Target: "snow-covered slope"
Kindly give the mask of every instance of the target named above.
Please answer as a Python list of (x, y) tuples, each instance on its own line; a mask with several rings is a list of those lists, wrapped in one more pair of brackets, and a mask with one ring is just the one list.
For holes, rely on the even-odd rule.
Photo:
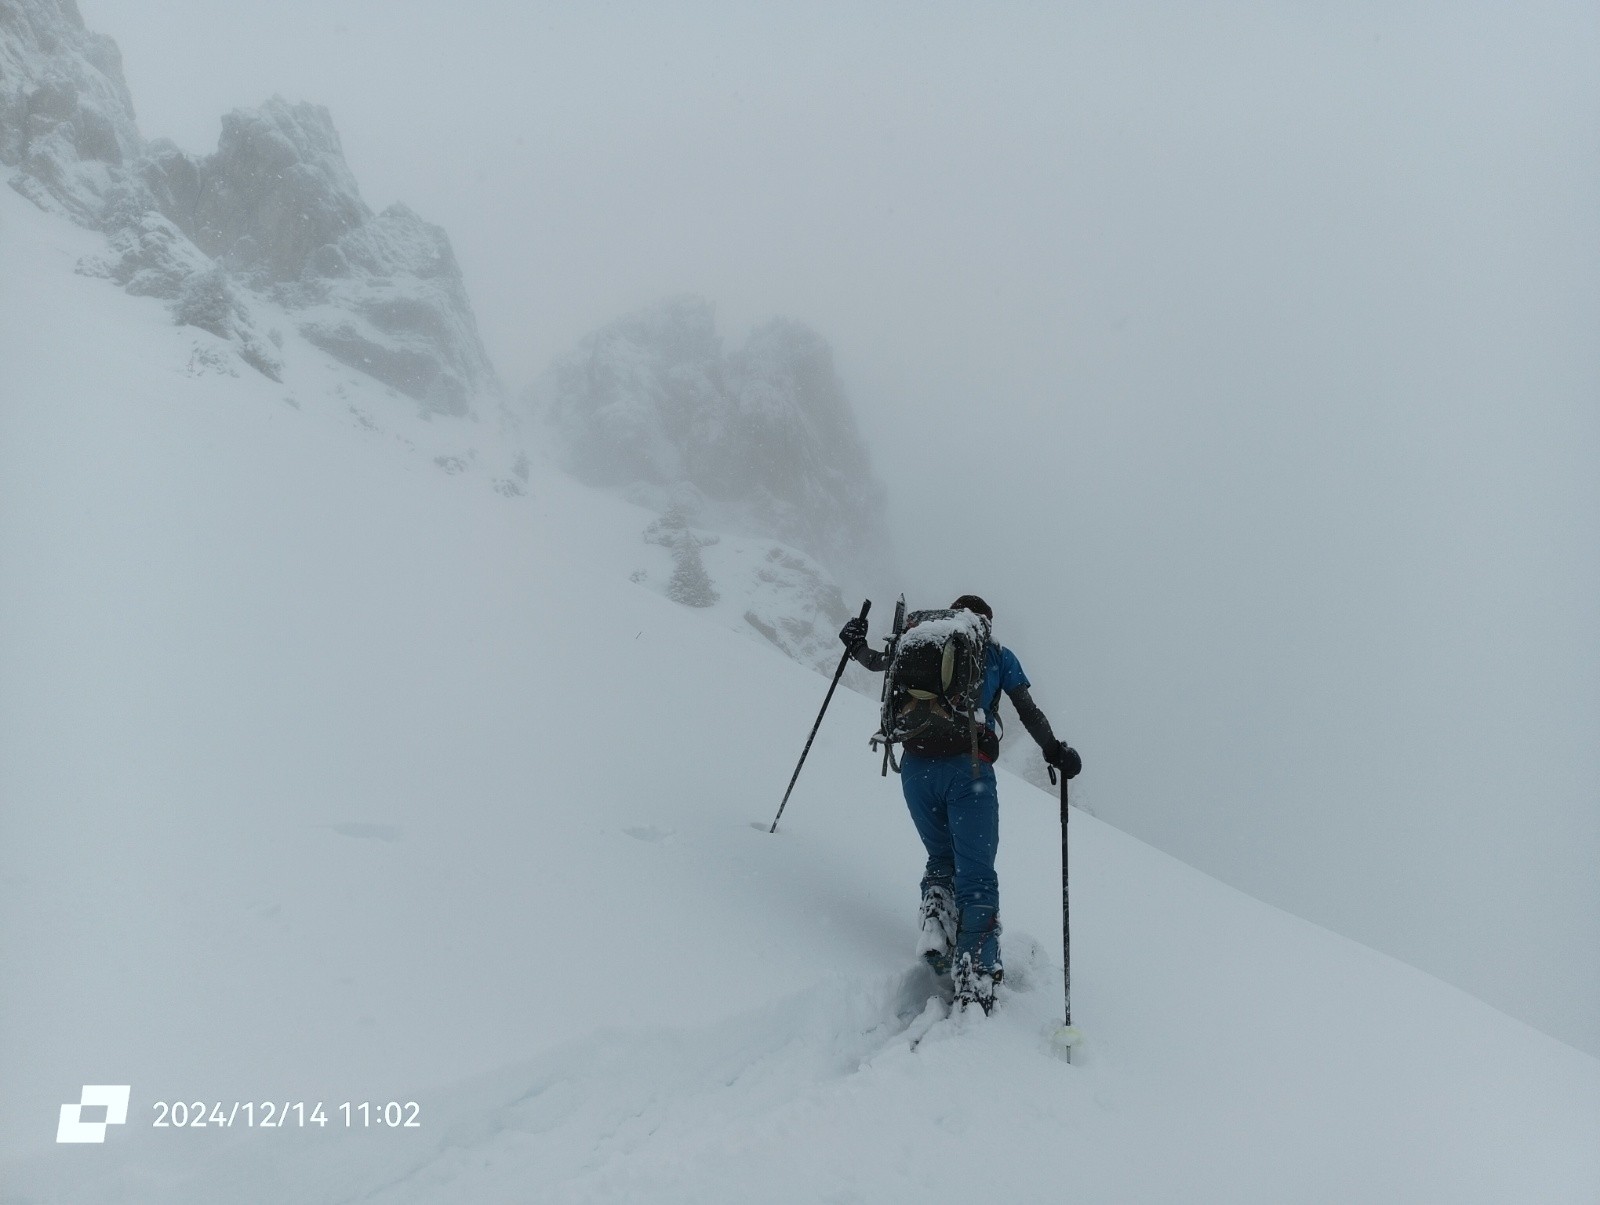
[[(1002, 878), (1009, 983), (993, 1019), (937, 1020), (911, 956), (919, 851), (892, 780), (877, 777), (871, 701), (838, 694), (777, 836), (765, 832), (826, 685), (818, 675), (637, 583), (643, 512), (518, 461), (484, 429), (432, 421), (291, 335), (283, 381), (196, 369), (197, 332), (173, 327), (164, 307), (71, 271), (98, 239), (0, 190), (0, 959), (0, 1200), (8, 1202), (752, 1202), (987, 1200), (1107, 1202), (1574, 1202), (1600, 1199), (1600, 1065), (1433, 979), (1228, 889), (1085, 816), (1073, 819), (1074, 1007), (1088, 1042), (1070, 1067), (1048, 1049), (1060, 1002), (1058, 840), (1054, 800), (1014, 778), (1003, 780)], [(324, 1104), (325, 1126), (156, 1128), (156, 1102)], [(131, 1084), (132, 1112), (101, 1146), (52, 1144), (60, 1106), (94, 1083)], [(416, 1128), (362, 1126), (359, 1102), (418, 1101)]]

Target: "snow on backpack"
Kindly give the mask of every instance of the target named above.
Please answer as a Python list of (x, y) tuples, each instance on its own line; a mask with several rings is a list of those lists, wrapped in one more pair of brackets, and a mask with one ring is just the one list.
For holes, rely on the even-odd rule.
[(985, 723), (997, 700), (981, 699), (990, 631), (987, 619), (969, 610), (918, 610), (905, 615), (904, 626), (894, 636), (884, 683), (880, 728), (873, 741), (885, 743), (886, 763), (895, 767), (891, 748), (895, 743), (914, 753), (930, 757), (947, 757), (965, 752), (989, 762), (997, 757), (999, 738)]

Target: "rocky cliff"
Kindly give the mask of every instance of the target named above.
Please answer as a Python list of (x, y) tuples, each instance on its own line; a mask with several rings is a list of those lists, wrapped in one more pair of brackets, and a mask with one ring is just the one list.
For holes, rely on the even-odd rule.
[(873, 579), (883, 568), (887, 553), (883, 496), (826, 341), (799, 322), (777, 319), (753, 331), (740, 348), (725, 354), (710, 303), (697, 298), (676, 298), (636, 312), (596, 331), (551, 366), (529, 391), (529, 404), (547, 425), (564, 466), (590, 484), (613, 487), (657, 509), (678, 508), (700, 526), (775, 538), (802, 550), (845, 579)]
[(146, 143), (139, 132), (115, 43), (86, 29), (73, 0), (0, 0), (0, 163), (10, 168), (10, 186), (40, 205), (107, 234), (107, 253), (81, 266), (136, 293), (170, 300), (176, 320), (200, 326), (232, 342), (242, 359), (271, 377), (277, 374), (277, 356), (255, 313), (262, 302), (283, 310), (307, 339), (343, 362), (414, 398), (428, 410), (459, 414), (495, 382), (447, 235), (400, 204), (375, 215), (362, 200), (327, 110), (274, 98), (256, 110), (227, 114), (216, 153), (192, 157), (164, 139)]

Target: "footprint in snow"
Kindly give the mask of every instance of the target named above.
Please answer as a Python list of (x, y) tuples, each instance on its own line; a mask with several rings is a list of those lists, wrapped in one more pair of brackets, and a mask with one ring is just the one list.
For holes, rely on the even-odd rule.
[[(951, 1015), (948, 1000), (929, 969), (918, 964), (897, 975), (828, 978), (810, 988), (706, 1025), (605, 1030), (577, 1038), (526, 1062), (441, 1092), (433, 1106), (445, 1124), (424, 1139), (403, 1182), (390, 1181), (388, 1170), (348, 1199), (435, 1200), (444, 1184), (456, 1200), (505, 1199), (507, 1168), (537, 1168), (545, 1201), (639, 1200), (638, 1185), (669, 1186), (649, 1199), (698, 1200), (690, 1189), (720, 1145), (737, 1150), (757, 1145), (795, 1116), (827, 1113), (831, 1087), (872, 1072), (882, 1059), (891, 1080), (905, 1078), (905, 1063), (928, 1038), (927, 1050), (986, 1027), (983, 1019)], [(1030, 963), (1037, 949), (1025, 940), (1016, 944), (1016, 964)], [(643, 825), (628, 835), (664, 831)]]
[(666, 828), (661, 828), (651, 825), (642, 825), (627, 828), (623, 830), (629, 836), (644, 842), (661, 842), (674, 835), (674, 831)]

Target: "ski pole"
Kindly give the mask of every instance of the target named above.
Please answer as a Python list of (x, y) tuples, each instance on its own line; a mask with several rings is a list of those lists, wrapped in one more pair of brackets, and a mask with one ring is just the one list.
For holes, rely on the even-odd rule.
[[(1063, 957), (1064, 1023), (1055, 1036), (1055, 1043), (1063, 1052), (1067, 1062), (1071, 1062), (1073, 1048), (1080, 1042), (1081, 1036), (1072, 1024), (1070, 946), (1069, 839), (1069, 796), (1068, 779), (1063, 773), (1060, 777), (1060, 811), (1062, 878), (1062, 925)], [(1049, 766), (1049, 778), (1053, 784), (1058, 779), (1055, 766)]]
[[(791, 794), (836, 687), (850, 658), (850, 650), (847, 648), (839, 663), (816, 720), (806, 741), (804, 748), (769, 832), (775, 833), (779, 820)], [(864, 601), (860, 613), (860, 619), (866, 619), (871, 604), (869, 599)]]

